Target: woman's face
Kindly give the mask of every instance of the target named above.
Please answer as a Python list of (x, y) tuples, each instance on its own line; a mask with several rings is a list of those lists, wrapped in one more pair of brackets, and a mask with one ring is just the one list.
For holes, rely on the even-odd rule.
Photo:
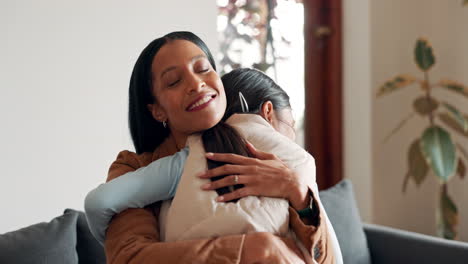
[(177, 137), (185, 137), (195, 132), (199, 132), (208, 129), (212, 127), (220, 121), (226, 109), (226, 98), (222, 82), (219, 76), (212, 67), (206, 55), (200, 48), (190, 41), (182, 40), (174, 40), (165, 44), (158, 52), (153, 60), (152, 67), (152, 72), (153, 94), (157, 101), (152, 105), (148, 106), (155, 119), (167, 122), (173, 135)]

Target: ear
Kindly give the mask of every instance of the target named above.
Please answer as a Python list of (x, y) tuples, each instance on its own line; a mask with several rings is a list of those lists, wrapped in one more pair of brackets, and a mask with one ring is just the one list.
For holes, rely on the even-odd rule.
[(260, 114), (265, 120), (271, 124), (273, 124), (274, 116), (274, 112), (273, 105), (271, 101), (267, 101), (263, 103), (260, 110)]
[(147, 106), (148, 110), (152, 115), (154, 119), (160, 122), (167, 121), (167, 116), (163, 108), (156, 103), (152, 104), (148, 104)]

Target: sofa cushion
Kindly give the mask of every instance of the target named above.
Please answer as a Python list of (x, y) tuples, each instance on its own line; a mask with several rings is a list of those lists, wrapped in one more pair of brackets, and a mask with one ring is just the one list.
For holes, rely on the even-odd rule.
[(326, 190), (320, 192), (320, 197), (329, 218), (335, 230), (342, 253), (344, 263), (348, 264), (367, 264), (371, 263), (370, 253), (357, 206), (355, 200), (354, 194), (351, 181), (346, 179), (336, 185)]
[(70, 264), (78, 263), (78, 256), (76, 250), (76, 243), (77, 239), (76, 232), (76, 225), (78, 218), (78, 214), (74, 212), (69, 212), (55, 218), (47, 223), (40, 223), (11, 232), (0, 235), (0, 263), (30, 264), (61, 264), (65, 263)]
[(79, 264), (102, 264), (106, 263), (105, 254), (103, 246), (97, 241), (91, 233), (84, 212), (71, 209), (66, 209), (64, 213), (74, 213), (78, 214), (77, 226), (76, 227), (77, 237), (77, 241), (76, 250), (78, 254), (79, 258)]

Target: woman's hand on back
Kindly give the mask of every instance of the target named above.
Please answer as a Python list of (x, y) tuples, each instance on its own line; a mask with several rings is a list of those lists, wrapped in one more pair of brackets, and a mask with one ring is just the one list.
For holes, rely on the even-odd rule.
[(267, 263), (290, 263), (299, 264), (304, 263), (303, 256), (293, 240), (289, 238), (284, 238), (276, 236), (270, 233), (260, 232), (256, 233), (247, 234), (245, 238), (242, 250), (240, 264)]
[(219, 153), (207, 153), (207, 158), (216, 161), (224, 162), (228, 164), (209, 170), (198, 176), (201, 178), (210, 178), (225, 175), (230, 175), (202, 186), (203, 190), (214, 190), (223, 187), (243, 183), (244, 187), (218, 197), (217, 201), (224, 202), (248, 196), (261, 196), (281, 198), (287, 199), (296, 210), (304, 209), (309, 204), (308, 187), (304, 180), (299, 178), (297, 174), (292, 170), (288, 168), (286, 164), (273, 154), (257, 150), (252, 144), (248, 143), (247, 146), (253, 157), (247, 157), (235, 154)]

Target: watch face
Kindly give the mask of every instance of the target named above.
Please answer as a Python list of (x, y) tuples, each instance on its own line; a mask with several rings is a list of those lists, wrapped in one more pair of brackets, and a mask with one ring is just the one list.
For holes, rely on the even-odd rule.
[(308, 207), (304, 209), (297, 211), (300, 217), (310, 217), (314, 219), (315, 221), (313, 222), (317, 222), (318, 220), (318, 210), (313, 210), (319, 207), (313, 205), (316, 203), (314, 198), (313, 195), (310, 195), (310, 202)]
[(299, 216), (303, 217), (307, 217), (312, 215), (313, 211), (310, 207), (308, 207), (302, 210), (298, 211)]

